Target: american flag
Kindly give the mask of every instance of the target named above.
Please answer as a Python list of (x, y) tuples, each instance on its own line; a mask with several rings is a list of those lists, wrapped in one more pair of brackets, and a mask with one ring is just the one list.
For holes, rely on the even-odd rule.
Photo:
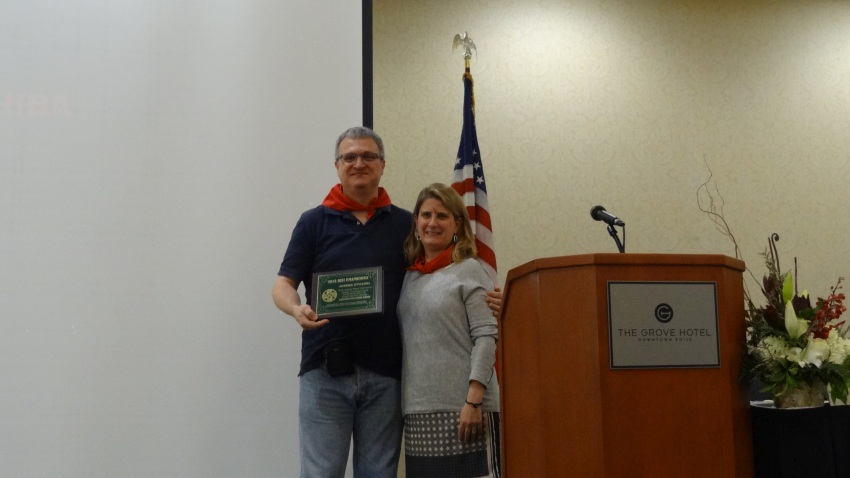
[(473, 78), (467, 69), (463, 77), (464, 89), (463, 126), (460, 143), (454, 168), (452, 187), (462, 196), (470, 218), (472, 230), (476, 238), (476, 244), (479, 258), (493, 280), (493, 284), (497, 284), (497, 273), (496, 260), (485, 178), (483, 166), (477, 139), (474, 111)]

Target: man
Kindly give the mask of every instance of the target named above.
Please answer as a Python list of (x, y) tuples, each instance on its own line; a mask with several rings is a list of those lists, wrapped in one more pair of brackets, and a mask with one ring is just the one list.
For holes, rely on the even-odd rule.
[[(396, 309), (406, 265), (402, 244), (412, 224), (412, 214), (391, 204), (388, 195), (379, 185), (385, 166), (383, 143), (379, 136), (368, 128), (355, 127), (347, 130), (337, 140), (335, 165), (340, 182), (320, 206), (304, 213), (295, 227), (273, 290), (274, 303), (285, 313), (293, 317), (302, 328), (302, 359), (299, 373), (300, 379), (299, 425), (302, 478), (344, 476), (350, 441), (354, 436), (353, 463), (355, 476), (396, 478), (402, 430), (400, 403), (401, 344)], [(307, 298), (312, 296), (311, 274), (369, 267), (383, 268), (383, 313), (319, 319), (310, 304), (301, 304), (297, 289), (299, 283), (304, 281)], [(328, 370), (327, 358), (333, 367), (342, 364), (341, 370)]]
[[(296, 224), (273, 289), (273, 299), (278, 308), (295, 319), (302, 328), (302, 356), (300, 368), (299, 429), (302, 478), (344, 477), (352, 435), (354, 476), (360, 478), (396, 478), (403, 424), (400, 408), (401, 343), (396, 309), (407, 264), (402, 243), (413, 225), (411, 213), (393, 205), (385, 190), (379, 186), (385, 165), (383, 142), (375, 132), (366, 127), (354, 127), (343, 132), (337, 140), (335, 165), (340, 183), (332, 188), (322, 205), (304, 213)], [(375, 267), (382, 268), (383, 312), (319, 319), (310, 303), (313, 273)], [(495, 291), (488, 299), (492, 310), (499, 311), (501, 294)], [(302, 281), (305, 285), (308, 304), (302, 304), (296, 289)]]

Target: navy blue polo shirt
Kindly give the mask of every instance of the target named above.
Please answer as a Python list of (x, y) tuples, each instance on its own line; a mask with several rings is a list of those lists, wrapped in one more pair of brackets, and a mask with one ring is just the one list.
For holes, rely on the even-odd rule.
[(323, 364), (323, 348), (330, 340), (345, 339), (353, 348), (357, 365), (383, 375), (397, 378), (401, 377), (401, 341), (396, 311), (407, 264), (403, 251), (404, 240), (412, 227), (412, 214), (406, 210), (390, 205), (376, 210), (371, 219), (362, 225), (350, 212), (342, 212), (321, 205), (302, 214), (294, 229), (278, 274), (305, 284), (307, 302), (312, 305), (312, 275), (316, 273), (381, 266), (383, 270), (383, 313), (334, 317), (324, 327), (302, 332), (302, 355), (299, 376)]

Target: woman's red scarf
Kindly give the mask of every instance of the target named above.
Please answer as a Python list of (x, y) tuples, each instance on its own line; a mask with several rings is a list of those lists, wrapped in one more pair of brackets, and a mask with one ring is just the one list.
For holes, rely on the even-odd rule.
[(327, 196), (321, 205), (340, 211), (368, 211), (368, 218), (372, 217), (376, 209), (391, 205), (391, 201), (384, 188), (379, 187), (378, 192), (378, 196), (370, 201), (368, 205), (361, 204), (353, 200), (344, 194), (342, 188), (342, 184), (338, 184), (332, 188)]
[(418, 259), (412, 266), (408, 267), (408, 270), (420, 272), (422, 274), (429, 274), (434, 272), (451, 264), (452, 262), (452, 255), (454, 247), (454, 244), (453, 244), (436, 257), (431, 260), (426, 262), (424, 256)]

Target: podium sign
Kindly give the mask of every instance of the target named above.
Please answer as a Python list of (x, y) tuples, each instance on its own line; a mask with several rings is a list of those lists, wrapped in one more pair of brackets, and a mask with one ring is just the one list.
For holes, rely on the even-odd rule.
[(647, 368), (720, 368), (716, 282), (666, 282), (608, 281), (608, 308), (610, 369)]

